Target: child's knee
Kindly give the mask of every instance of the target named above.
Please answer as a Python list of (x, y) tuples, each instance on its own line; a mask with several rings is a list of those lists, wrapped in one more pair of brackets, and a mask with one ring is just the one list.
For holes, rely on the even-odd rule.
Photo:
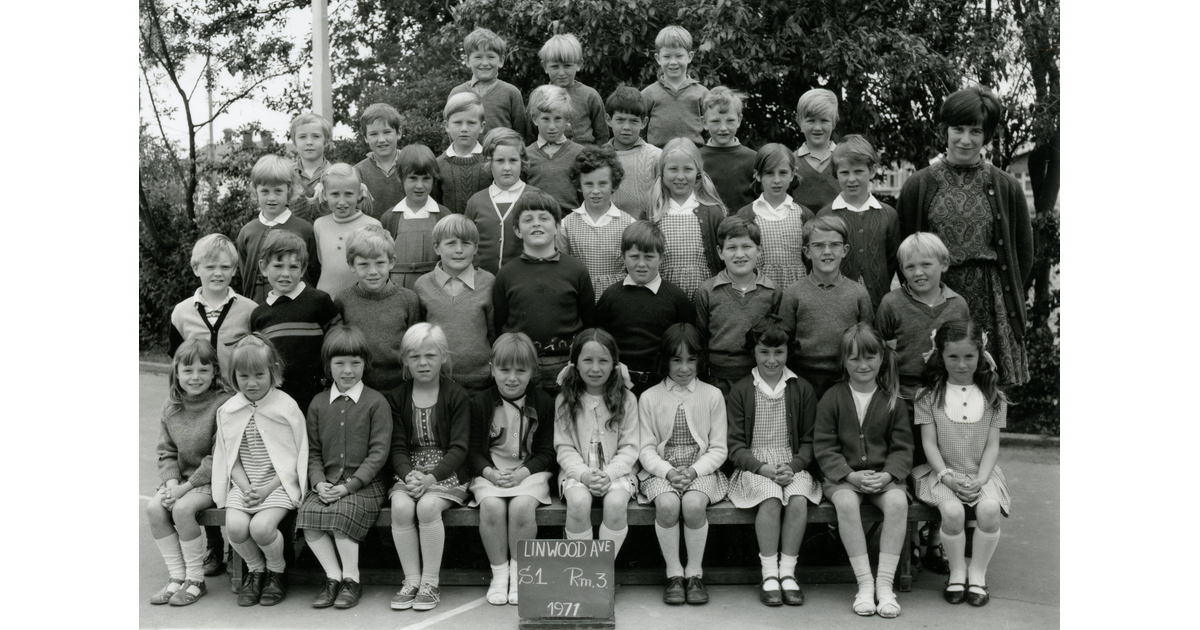
[(993, 533), (999, 529), (1001, 522), (1002, 514), (1001, 507), (998, 501), (986, 499), (979, 502), (975, 507), (975, 511), (977, 527), (986, 533)]
[(415, 504), (407, 495), (395, 494), (391, 500), (391, 522), (394, 527), (402, 527), (413, 524), (415, 515)]
[(603, 512), (604, 518), (604, 523), (611, 529), (620, 529), (625, 527), (627, 518), (628, 500), (628, 494), (621, 492), (611, 492), (605, 496)]
[(706, 522), (706, 510), (708, 503), (708, 497), (701, 492), (687, 492), (682, 499), (682, 513), (686, 524), (693, 527), (698, 527), (702, 525)]
[(257, 543), (261, 545), (270, 544), (274, 542), (275, 538), (278, 533), (277, 524), (269, 519), (259, 517), (251, 520), (249, 526), (249, 532), (250, 536)]
[(886, 517), (905, 517), (907, 513), (908, 505), (906, 493), (902, 490), (898, 489), (892, 489), (884, 493), (881, 502), (881, 508), (884, 512)]
[(963, 506), (957, 500), (941, 502), (938, 507), (942, 520), (941, 530), (951, 535), (956, 535), (963, 530), (965, 522), (965, 512)]
[(193, 502), (185, 502), (179, 499), (173, 506), (171, 510), (171, 518), (177, 524), (196, 524), (197, 509)]
[(857, 492), (847, 489), (842, 489), (835, 492), (830, 499), (834, 505), (839, 515), (847, 511), (852, 510), (857, 514), (861, 501), (860, 497)]
[(435, 497), (423, 497), (416, 503), (416, 516), (421, 523), (429, 523), (440, 520), (442, 512), (442, 499)]
[(305, 540), (311, 543), (318, 541), (327, 535), (325, 531), (312, 529), (304, 529), (302, 530)]
[(787, 516), (791, 519), (800, 519), (802, 523), (807, 517), (808, 502), (803, 496), (793, 496), (784, 510)]
[(763, 516), (765, 518), (779, 519), (781, 513), (782, 505), (779, 499), (771, 498), (765, 500), (759, 504), (758, 510), (758, 514)]
[(156, 498), (152, 498), (145, 507), (145, 513), (148, 520), (151, 524), (165, 524), (170, 522), (171, 515), (166, 508), (162, 507), (161, 502)]
[(503, 526), (507, 519), (507, 505), (503, 499), (492, 497), (482, 499), (479, 506), (480, 512), (481, 526), (493, 527), (494, 528)]
[(226, 529), (230, 542), (237, 543), (245, 542), (250, 535), (249, 528), (250, 521), (246, 515), (236, 511), (226, 510)]
[(655, 501), (656, 517), (659, 523), (665, 526), (670, 526), (675, 524), (679, 521), (680, 505), (679, 498), (674, 493), (663, 493), (658, 496)]

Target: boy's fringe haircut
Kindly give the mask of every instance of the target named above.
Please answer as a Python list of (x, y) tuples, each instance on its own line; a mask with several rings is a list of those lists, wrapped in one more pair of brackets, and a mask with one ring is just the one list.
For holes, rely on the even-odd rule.
[(941, 239), (934, 233), (918, 231), (905, 238), (898, 247), (897, 257), (902, 267), (908, 261), (917, 256), (928, 256), (933, 257), (946, 267), (950, 265), (950, 253)]
[(797, 119), (802, 121), (809, 113), (829, 116), (835, 127), (838, 121), (838, 103), (836, 95), (832, 91), (822, 88), (815, 88), (807, 91), (799, 98), (797, 106)]
[(840, 368), (839, 381), (848, 381), (848, 374), (844, 365), (852, 356), (864, 354), (875, 354), (881, 357), (881, 366), (876, 378), (878, 389), (888, 397), (888, 410), (893, 411), (900, 394), (898, 364), (898, 356), (895, 350), (885, 344), (880, 335), (870, 324), (860, 322), (847, 328), (843, 335), (840, 343), (838, 360)]
[(623, 255), (635, 246), (642, 252), (657, 252), (661, 257), (665, 252), (665, 238), (659, 226), (651, 220), (636, 220), (622, 232), (621, 249)]
[(693, 47), (693, 39), (688, 30), (678, 25), (669, 25), (660, 30), (655, 39), (655, 51), (660, 51), (664, 48), (681, 48), (690, 52)]
[(396, 108), (387, 103), (378, 102), (368, 106), (360, 117), (360, 128), (365, 138), (368, 125), (377, 122), (382, 122), (387, 126), (392, 128), (399, 134), (401, 133), (402, 123), (402, 118)]
[(562, 216), (561, 207), (557, 200), (549, 194), (539, 190), (526, 190), (517, 200), (511, 210), (514, 225), (519, 225), (522, 214), (526, 212), (543, 211), (549, 212), (553, 216), (555, 225), (560, 224)]
[(464, 38), (463, 43), (464, 54), (468, 56), (472, 53), (478, 51), (488, 51), (495, 52), (500, 58), (502, 62), (506, 55), (507, 48), (505, 40), (501, 38), (497, 33), (485, 28), (477, 28)]
[(289, 255), (297, 255), (301, 267), (307, 267), (308, 261), (307, 247), (302, 237), (295, 233), (287, 230), (276, 229), (268, 232), (263, 244), (258, 263), (265, 262), (269, 264), (273, 261)]
[(867, 140), (861, 134), (847, 134), (843, 139), (834, 149), (832, 153), (833, 168), (837, 169), (841, 163), (858, 164), (863, 164), (876, 169), (880, 166), (880, 159), (878, 154)]
[(225, 386), (216, 351), (208, 340), (202, 337), (192, 337), (183, 341), (176, 351), (174, 355), (168, 380), (168, 396), (163, 407), (162, 414), (166, 416), (182, 411), (186, 394), (183, 390), (178, 378), (178, 370), (180, 366), (190, 365), (198, 362), (203, 365), (211, 365), (213, 369), (213, 378), (208, 390), (228, 391)]
[(530, 119), (536, 120), (539, 114), (543, 112), (552, 114), (557, 113), (563, 114), (569, 120), (572, 110), (572, 104), (570, 96), (564, 88), (554, 85), (549, 84), (538, 87), (530, 94), (527, 112)]
[(616, 88), (605, 101), (605, 110), (610, 117), (614, 116), (619, 113), (623, 113), (636, 116), (640, 119), (646, 118), (646, 107), (639, 90), (627, 85), (623, 85)]
[(570, 355), (570, 368), (565, 377), (561, 390), (562, 400), (556, 411), (557, 419), (567, 427), (575, 427), (576, 418), (582, 410), (582, 395), (587, 389), (578, 369), (579, 357), (583, 348), (589, 342), (595, 342), (608, 351), (612, 360), (612, 370), (606, 383), (601, 397), (610, 415), (604, 426), (606, 430), (612, 431), (620, 427), (624, 420), (624, 403), (626, 390), (623, 378), (618, 367), (619, 361), (619, 352), (615, 340), (608, 332), (598, 328), (590, 328), (582, 331), (573, 339)]
[(475, 223), (461, 214), (451, 213), (439, 220), (435, 225), (432, 231), (432, 238), (435, 246), (448, 239), (456, 239), (470, 243), (479, 244), (480, 234)]
[(574, 34), (559, 34), (551, 37), (541, 48), (538, 54), (542, 64), (554, 62), (569, 64), (581, 64), (583, 60), (581, 43)]
[(761, 232), (756, 222), (748, 220), (738, 215), (732, 215), (724, 218), (718, 226), (717, 235), (717, 249), (723, 248), (725, 241), (732, 238), (747, 236), (751, 238), (755, 245), (761, 247)]
[(460, 112), (471, 110), (477, 110), (481, 124), (485, 118), (485, 111), (481, 100), (475, 92), (471, 91), (465, 91), (450, 96), (447, 101), (442, 113), (443, 117), (443, 122), (448, 122), (451, 116)]
[(236, 246), (225, 234), (213, 233), (204, 236), (197, 240), (192, 249), (190, 265), (194, 270), (206, 261), (215, 260), (222, 254), (230, 259), (234, 269), (238, 269), (239, 259)]
[(315, 123), (320, 124), (324, 140), (328, 143), (332, 138), (332, 125), (328, 120), (311, 112), (301, 114), (292, 120), (289, 127), (289, 138), (295, 143), (297, 130), (304, 125)]
[(667, 158), (677, 152), (685, 153), (695, 164), (698, 174), (698, 180), (693, 193), (700, 204), (720, 207), (723, 214), (728, 213), (716, 190), (715, 184), (704, 171), (703, 158), (694, 143), (686, 138), (674, 138), (666, 144), (659, 156), (656, 171), (656, 178), (651, 191), (651, 217), (656, 221), (666, 213), (670, 199), (670, 194), (663, 179), (663, 174)]
[(807, 246), (811, 239), (813, 233), (817, 230), (835, 232), (839, 234), (843, 240), (843, 244), (849, 244), (849, 230), (844, 220), (835, 215), (830, 214), (819, 216), (812, 220), (804, 223), (802, 227), (802, 245)]
[(716, 86), (706, 95), (701, 104), (701, 115), (705, 116), (712, 107), (718, 112), (724, 112), (731, 111), (741, 119), (743, 101), (746, 97), (744, 93), (732, 90), (725, 86)]
[(394, 240), (390, 233), (384, 228), (378, 225), (371, 224), (355, 229), (347, 238), (345, 246), (347, 264), (353, 267), (355, 257), (371, 259), (386, 255), (390, 261), (396, 259)]

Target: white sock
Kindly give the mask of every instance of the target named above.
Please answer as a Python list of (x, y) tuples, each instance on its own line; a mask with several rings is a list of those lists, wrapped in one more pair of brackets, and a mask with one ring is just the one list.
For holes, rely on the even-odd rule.
[(262, 551), (252, 538), (248, 538), (244, 542), (237, 543), (230, 540), (230, 545), (246, 563), (247, 567), (250, 572), (260, 572), (265, 569), (264, 556)]
[(855, 574), (858, 585), (858, 594), (861, 595), (865, 594), (874, 597), (875, 586), (869, 562), (869, 558), (867, 554), (862, 555), (850, 557), (849, 560), (852, 568)]
[(776, 578), (776, 582), (771, 586), (763, 586), (768, 590), (779, 590), (779, 584), (777, 580), (780, 576), (780, 569), (777, 556), (773, 555), (769, 556), (765, 556), (760, 554), (759, 557), (762, 568), (762, 574), (764, 582), (769, 578)]
[(655, 530), (666, 565), (666, 573), (668, 577), (683, 577), (684, 571), (680, 558), (679, 540), (680, 536), (678, 523), (670, 527), (663, 527), (655, 520)]
[(306, 536), (306, 542), (326, 572), (327, 578), (338, 581), (342, 580), (342, 574), (341, 565), (338, 559), (334, 544), (329, 533), (320, 532), (320, 537), (315, 540), (309, 540)]
[(507, 603), (507, 594), (509, 578), (509, 569), (507, 563), (495, 565), (490, 565), (492, 572), (492, 578), (486, 595), (489, 603), (495, 605), (502, 605)]
[(779, 576), (782, 578), (790, 576), (795, 577), (795, 569), (798, 562), (798, 555), (794, 556), (790, 556), (781, 552), (779, 560)]
[(359, 543), (349, 538), (340, 538), (334, 537), (334, 543), (341, 558), (342, 570), (342, 579), (352, 579), (357, 582), (361, 583), (358, 564), (359, 550)]
[(509, 566), (510, 577), (509, 581), (508, 604), (513, 605), (518, 604), (518, 586), (520, 581), (518, 572), (519, 568), (516, 559), (510, 559)]
[(876, 581), (876, 594), (879, 596), (886, 595), (890, 595), (894, 596), (893, 586), (894, 576), (900, 557), (896, 554), (889, 554), (880, 552)]
[(186, 578), (185, 565), (185, 561), (178, 536), (174, 533), (166, 537), (157, 539), (155, 541), (166, 563), (169, 573), (171, 579), (183, 580)]
[(423, 560), (423, 567), (421, 575), (421, 582), (435, 586), (439, 586), (439, 575), (445, 540), (445, 528), (440, 516), (437, 520), (419, 524), (420, 536), (420, 547)]
[(999, 529), (993, 533), (986, 533), (980, 528), (976, 527), (973, 539), (972, 559), (968, 571), (968, 579), (970, 584), (980, 586), (986, 585), (986, 573), (988, 564), (998, 544), (1000, 533)]
[(589, 527), (586, 531), (578, 533), (572, 532), (568, 530), (564, 526), (564, 533), (567, 540), (593, 540), (593, 533), (591, 528)]
[(396, 550), (405, 576), (404, 581), (406, 585), (418, 586), (420, 582), (421, 571), (420, 558), (420, 548), (417, 533), (417, 529), (413, 524), (403, 527), (392, 525), (392, 535)]
[(185, 567), (186, 579), (195, 582), (204, 582), (204, 559), (207, 552), (207, 540), (202, 534), (193, 539), (188, 541), (181, 540), (179, 543), (183, 556)]
[(967, 566), (965, 558), (965, 551), (966, 541), (965, 532), (961, 531), (957, 534), (953, 535), (941, 531), (940, 535), (942, 544), (950, 570), (948, 582), (953, 583), (965, 583), (967, 574)]
[(709, 526), (707, 521), (701, 528), (693, 529), (684, 526), (683, 536), (688, 555), (688, 560), (685, 572), (685, 577), (701, 577), (703, 573), (702, 564)]
[(284, 552), (285, 548), (283, 535), (275, 531), (275, 538), (271, 543), (260, 546), (266, 559), (266, 566), (268, 570), (277, 573), (282, 573), (286, 568), (286, 563), (284, 557)]
[(615, 544), (614, 558), (618, 555), (628, 533), (628, 526), (619, 530), (610, 530), (605, 525), (601, 524), (599, 528), (599, 538), (602, 540), (613, 540)]

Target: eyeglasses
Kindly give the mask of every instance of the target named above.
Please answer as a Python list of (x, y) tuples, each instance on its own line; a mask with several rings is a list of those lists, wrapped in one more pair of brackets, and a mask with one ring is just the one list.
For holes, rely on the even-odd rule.
[(831, 251), (843, 247), (844, 243), (839, 241), (833, 242), (811, 242), (806, 246), (817, 251), (827, 250)]

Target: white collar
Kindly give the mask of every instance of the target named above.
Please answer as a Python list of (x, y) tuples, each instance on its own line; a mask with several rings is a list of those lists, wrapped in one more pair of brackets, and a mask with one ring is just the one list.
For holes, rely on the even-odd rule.
[(656, 295), (662, 283), (662, 278), (661, 274), (656, 275), (654, 279), (644, 285), (639, 285), (627, 274), (623, 282), (623, 285), (628, 286), (643, 286), (652, 291), (652, 293)]
[(561, 148), (563, 146), (568, 142), (568, 140), (565, 135), (562, 138), (559, 142), (551, 142), (546, 139), (539, 134), (539, 135), (535, 143), (538, 148), (542, 148), (548, 144), (552, 144)]
[(456, 277), (472, 290), (475, 290), (475, 269), (473, 265), (462, 271), (456, 276), (452, 276), (446, 272), (439, 261), (435, 266), (434, 271), (434, 276), (439, 286), (443, 287), (452, 279)]
[(364, 385), (361, 379), (345, 392), (340, 391), (336, 384), (332, 385), (330, 389), (330, 394), (329, 401), (331, 404), (340, 397), (344, 395), (350, 398), (353, 402), (357, 403), (363, 391)]
[(600, 217), (599, 221), (593, 221), (591, 216), (587, 210), (584, 204), (572, 212), (581, 214), (583, 219), (590, 225), (597, 228), (603, 227), (609, 223), (615, 218), (620, 218), (621, 212), (610, 200), (610, 208)]
[(286, 209), (273, 220), (267, 220), (261, 211), (258, 216), (258, 220), (265, 226), (272, 227), (286, 222), (292, 215), (290, 208), (284, 208)]
[(757, 389), (773, 400), (783, 394), (788, 380), (796, 378), (798, 376), (784, 365), (781, 377), (774, 388), (769, 387), (762, 378), (757, 367), (752, 369), (751, 374), (753, 378), (753, 382)]
[(452, 142), (444, 154), (448, 157), (470, 157), (471, 155), (482, 154), (482, 147), (480, 143), (476, 142), (475, 146), (472, 148), (467, 156), (460, 156), (454, 152), (454, 146)]
[(215, 310), (234, 300), (235, 298), (240, 297), (231, 287), (227, 287), (226, 296), (222, 301), (214, 305), (208, 304), (202, 295), (203, 287), (199, 287), (194, 294), (192, 302), (200, 304), (205, 306), (207, 310)]
[(280, 297), (285, 296), (294, 300), (306, 287), (305, 283), (301, 280), (293, 290), (286, 294), (280, 295), (273, 289), (269, 291), (265, 299), (267, 305), (273, 305)]
[(518, 180), (519, 181), (507, 190), (499, 188), (494, 182), (489, 186), (489, 194), (494, 203), (500, 203), (515, 202), (519, 197), (523, 191), (526, 185), (524, 181)]
[(776, 208), (772, 208), (769, 202), (765, 199), (765, 195), (761, 195), (752, 202), (752, 210), (756, 215), (772, 221), (777, 221), (786, 219), (789, 215), (793, 207), (794, 201), (790, 195), (785, 195), (784, 201)]
[(392, 211), (402, 213), (405, 219), (421, 219), (429, 217), (431, 213), (436, 213), (441, 212), (437, 203), (430, 195), (423, 206), (418, 210), (412, 210), (408, 205), (406, 200), (401, 200)]
[(820, 158), (815, 154), (811, 150), (807, 145), (807, 143), (803, 143), (799, 149), (794, 153), (798, 157), (809, 157), (820, 162), (824, 162), (831, 158), (833, 150), (836, 148), (837, 144), (831, 140), (828, 142), (828, 150), (824, 158)]
[(869, 209), (882, 209), (882, 204), (875, 198), (873, 194), (869, 194), (868, 198), (861, 207), (856, 207), (845, 200), (841, 193), (831, 202), (831, 209), (848, 209), (854, 212), (864, 212)]
[(681, 386), (668, 376), (665, 380), (668, 392), (675, 391), (681, 392), (685, 391), (694, 393), (696, 389), (697, 380), (695, 377), (684, 386)]
[(668, 203), (668, 214), (673, 215), (686, 214), (690, 214), (701, 204), (696, 200), (694, 192), (688, 197), (683, 204), (677, 203), (673, 198), (669, 198)]

